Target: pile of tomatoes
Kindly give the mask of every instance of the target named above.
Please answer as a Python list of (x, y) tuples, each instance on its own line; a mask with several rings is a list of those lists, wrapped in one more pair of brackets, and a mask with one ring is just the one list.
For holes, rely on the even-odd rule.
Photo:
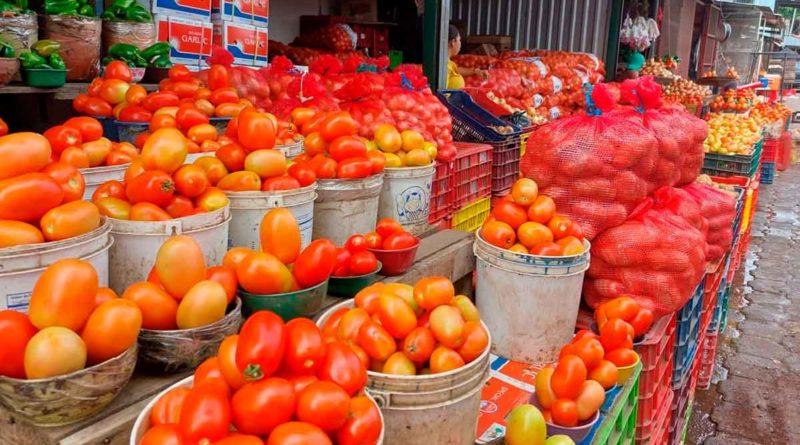
[(615, 318), (620, 319), (630, 325), (633, 330), (632, 338), (637, 339), (646, 334), (652, 325), (654, 320), (654, 316), (653, 312), (646, 308), (641, 307), (633, 298), (626, 296), (622, 296), (602, 304), (595, 309), (595, 322), (602, 332), (602, 327), (609, 321)]
[(290, 292), (313, 287), (327, 280), (333, 271), (336, 259), (336, 247), (330, 240), (320, 239), (312, 241), (306, 248), (301, 250), (301, 237), (299, 225), (291, 212), (284, 208), (275, 208), (267, 212), (261, 221), (259, 234), (260, 238), (261, 250), (257, 252), (244, 247), (234, 247), (224, 255), (223, 265), (235, 271), (239, 286), (246, 291), (255, 294), (266, 295)]
[(172, 128), (162, 128), (150, 135), (143, 147), (140, 158), (133, 161), (127, 169), (124, 176), (124, 182), (114, 180), (108, 181), (96, 189), (91, 199), (102, 214), (114, 219), (140, 221), (161, 221), (215, 211), (228, 205), (228, 198), (222, 190), (212, 185), (211, 177), (220, 173), (219, 164), (213, 162), (203, 163), (199, 165), (184, 165), (188, 149), (188, 141), (179, 130)]
[(477, 309), (467, 296), (460, 295), (456, 296), (453, 284), (447, 277), (434, 276), (421, 279), (413, 286), (397, 283), (374, 283), (361, 291), (354, 297), (355, 307), (337, 309), (323, 324), (322, 332), (325, 341), (346, 341), (352, 350), (356, 352), (364, 365), (374, 372), (398, 375), (419, 375), (441, 373), (460, 368), (473, 361), (483, 354), (489, 346), (489, 335), (482, 323)]
[(212, 443), (220, 445), (291, 445), (304, 444), (327, 445), (374, 445), (378, 441), (383, 427), (378, 406), (362, 392), (367, 380), (366, 367), (348, 344), (341, 341), (325, 342), (322, 332), (311, 319), (297, 318), (285, 324), (275, 313), (260, 310), (244, 323), (240, 334), (228, 337), (221, 344), (217, 356), (207, 360), (196, 370), (191, 388), (183, 387), (172, 389), (157, 400), (149, 416), (150, 427), (141, 440), (141, 445), (162, 445), (166, 443)]
[(137, 305), (130, 301), (117, 298), (112, 289), (98, 287), (98, 274), (90, 263), (76, 259), (63, 259), (47, 267), (34, 285), (27, 314), (9, 310), (0, 311), (0, 334), (4, 340), (0, 352), (0, 375), (15, 378), (39, 379), (65, 375), (106, 361), (120, 355), (135, 344), (142, 324), (142, 314)]
[(376, 225), (375, 231), (364, 234), (354, 234), (347, 239), (344, 246), (337, 249), (336, 264), (333, 275), (338, 277), (347, 276), (357, 276), (375, 272), (377, 268), (377, 260), (373, 251), (396, 251), (410, 248), (418, 244), (419, 240), (413, 235), (406, 231), (400, 223), (391, 218), (382, 218)]
[(375, 147), (383, 152), (386, 159), (385, 166), (390, 168), (426, 166), (429, 165), (436, 159), (438, 152), (435, 144), (429, 141), (425, 141), (421, 133), (414, 130), (408, 130), (398, 131), (396, 127), (390, 124), (381, 124), (376, 129), (373, 142)]
[(494, 207), (484, 223), (480, 233), (481, 238), (494, 246), (520, 253), (543, 256), (569, 256), (578, 255), (584, 252), (583, 233), (579, 224), (565, 216), (556, 213), (556, 207), (552, 198), (538, 194), (538, 184), (530, 178), (521, 178), (514, 183), (510, 192)]
[(76, 167), (65, 162), (51, 162), (52, 156), (51, 144), (44, 136), (34, 133), (21, 132), (0, 136), (0, 222), (0, 248), (21, 245), (63, 240), (87, 233), (101, 226), (101, 216), (96, 205), (82, 200), (85, 189), (85, 180)]
[(127, 164), (139, 157), (139, 150), (131, 144), (126, 142), (114, 142), (103, 136), (103, 126), (96, 118), (85, 116), (71, 118), (61, 125), (57, 125), (46, 130), (43, 135), (51, 144), (52, 158), (80, 169), (87, 168)]

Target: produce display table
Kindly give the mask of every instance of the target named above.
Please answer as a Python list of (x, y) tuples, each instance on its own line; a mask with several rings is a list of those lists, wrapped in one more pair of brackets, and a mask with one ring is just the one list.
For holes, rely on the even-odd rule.
[[(128, 443), (130, 431), (136, 418), (151, 398), (169, 386), (189, 375), (189, 372), (162, 376), (142, 374), (137, 372), (123, 391), (101, 414), (82, 422), (58, 428), (39, 428), (14, 420), (7, 411), (0, 409), (0, 445), (124, 445)], [(411, 269), (401, 276), (382, 278), (388, 282), (402, 282), (412, 284), (424, 276), (441, 275), (448, 277), (455, 283), (470, 276), (476, 264), (472, 252), (473, 234), (452, 230), (445, 230), (430, 234), (422, 238), (415, 262)], [(332, 306), (342, 300), (333, 297), (326, 299), (326, 307)]]
[[(30, 87), (25, 85), (17, 84), (8, 85), (0, 87), (0, 95), (9, 94), (53, 94), (56, 100), (73, 100), (77, 95), (86, 93), (89, 83), (79, 82), (74, 83), (67, 83), (63, 86), (58, 88), (42, 88)], [(139, 84), (148, 91), (156, 91), (159, 85), (153, 84)]]

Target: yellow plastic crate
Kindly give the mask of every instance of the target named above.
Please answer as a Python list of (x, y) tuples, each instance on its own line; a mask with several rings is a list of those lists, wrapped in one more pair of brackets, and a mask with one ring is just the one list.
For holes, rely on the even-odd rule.
[(746, 192), (746, 196), (742, 216), (742, 220), (740, 229), (740, 233), (747, 233), (749, 227), (751, 216), (753, 202), (753, 198), (754, 192), (752, 188), (748, 188)]
[(490, 212), (491, 202), (491, 198), (487, 197), (475, 201), (454, 213), (452, 220), (452, 229), (470, 232), (477, 230), (481, 225)]
[(532, 133), (533, 132), (528, 132), (526, 133), (522, 133), (520, 137), (520, 156), (522, 156), (525, 154), (527, 145), (527, 141)]

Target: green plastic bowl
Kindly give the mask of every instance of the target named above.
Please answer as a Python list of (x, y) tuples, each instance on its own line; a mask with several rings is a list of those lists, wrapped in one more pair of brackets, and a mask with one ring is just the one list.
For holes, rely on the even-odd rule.
[(374, 272), (367, 274), (356, 276), (340, 277), (330, 276), (329, 283), (328, 294), (345, 298), (352, 298), (361, 290), (375, 282), (377, 279), (377, 275), (383, 265), (378, 261), (378, 267)]
[(24, 84), (31, 87), (46, 88), (55, 88), (62, 87), (66, 82), (67, 70), (43, 69), (21, 69)]
[(300, 317), (312, 318), (320, 311), (328, 289), (328, 280), (316, 286), (298, 291), (278, 294), (263, 295), (250, 293), (238, 288), (238, 294), (243, 303), (242, 310), (244, 317), (248, 317), (255, 312), (262, 310), (269, 310), (279, 315), (286, 321)]

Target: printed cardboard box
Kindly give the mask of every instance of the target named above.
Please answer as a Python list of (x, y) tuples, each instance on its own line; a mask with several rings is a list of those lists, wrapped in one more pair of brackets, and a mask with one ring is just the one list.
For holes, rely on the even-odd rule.
[(212, 0), (218, 4), (212, 6), (212, 20), (216, 22), (230, 21), (258, 26), (268, 26), (269, 20), (269, 0)]
[(214, 28), (213, 43), (223, 47), (229, 51), (234, 57), (234, 63), (239, 65), (258, 66), (264, 66), (268, 64), (268, 29), (265, 27), (260, 27), (244, 24), (226, 21), (221, 23), (215, 23)]
[(211, 23), (171, 16), (160, 16), (156, 15), (155, 19), (159, 41), (169, 41), (173, 47), (170, 54), (171, 60), (176, 63), (181, 63), (189, 65), (198, 65), (211, 55), (212, 46), (213, 28)]
[(172, 17), (179, 16), (197, 20), (208, 20), (211, 16), (211, 7), (212, 0), (151, 0), (151, 10), (153, 14), (168, 15)]

